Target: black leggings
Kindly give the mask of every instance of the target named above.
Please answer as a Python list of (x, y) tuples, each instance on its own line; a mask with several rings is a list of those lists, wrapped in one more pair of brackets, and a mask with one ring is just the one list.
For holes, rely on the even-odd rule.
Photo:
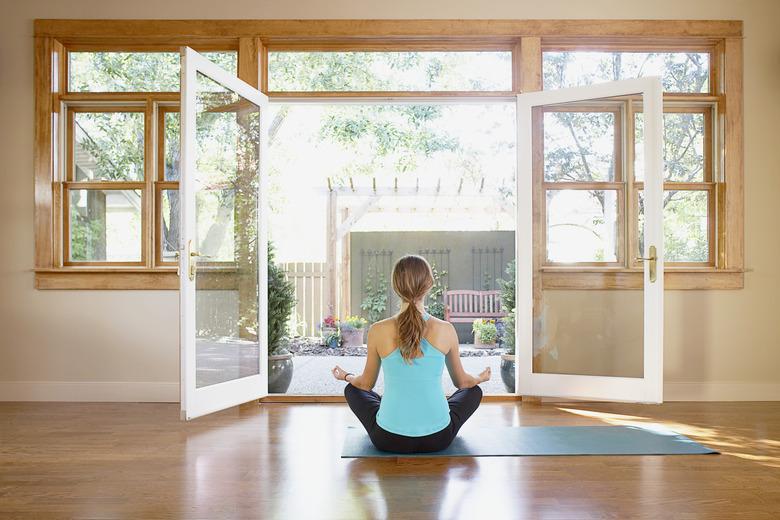
[(450, 424), (442, 430), (428, 435), (416, 437), (401, 435), (386, 431), (376, 423), (376, 416), (380, 406), (381, 397), (376, 392), (359, 389), (351, 384), (347, 384), (344, 391), (347, 402), (354, 413), (364, 426), (372, 442), (377, 449), (384, 451), (400, 453), (411, 453), (430, 452), (442, 450), (449, 446), (466, 420), (475, 412), (481, 402), (482, 391), (479, 386), (458, 390), (448, 398), (450, 413)]

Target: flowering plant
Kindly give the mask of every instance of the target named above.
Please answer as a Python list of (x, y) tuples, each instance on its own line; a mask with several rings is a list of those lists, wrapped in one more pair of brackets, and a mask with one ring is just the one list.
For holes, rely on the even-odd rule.
[(479, 336), (479, 342), (486, 344), (495, 343), (497, 336), (497, 329), (495, 320), (491, 319), (477, 319), (473, 322), (472, 331)]
[(339, 326), (343, 330), (356, 330), (363, 329), (367, 323), (366, 319), (360, 316), (348, 316), (345, 320), (341, 321)]
[(333, 328), (337, 327), (339, 322), (338, 318), (332, 315), (330, 315), (325, 317), (320, 325), (321, 328)]

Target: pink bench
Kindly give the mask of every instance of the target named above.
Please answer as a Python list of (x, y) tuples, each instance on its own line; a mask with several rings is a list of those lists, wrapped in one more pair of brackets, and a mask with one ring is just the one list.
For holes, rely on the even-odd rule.
[(477, 290), (450, 290), (445, 293), (445, 320), (454, 323), (472, 323), (478, 318), (495, 319), (505, 317), (506, 313), (502, 310), (501, 306), (500, 291), (496, 290), (479, 291)]

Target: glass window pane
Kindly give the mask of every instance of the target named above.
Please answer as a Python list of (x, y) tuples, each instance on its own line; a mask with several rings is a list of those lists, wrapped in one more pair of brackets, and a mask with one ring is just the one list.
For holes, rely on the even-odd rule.
[(545, 89), (555, 89), (632, 78), (650, 76), (661, 76), (665, 92), (708, 93), (710, 88), (709, 82), (710, 64), (709, 54), (702, 52), (597, 52), (575, 51), (543, 52), (543, 81)]
[(109, 180), (118, 181), (139, 181), (144, 179), (144, 112), (139, 112), (74, 112), (73, 135), (73, 179), (77, 181)]
[[(195, 86), (195, 171), (192, 179), (195, 195), (196, 246), (201, 255), (196, 261), (196, 384), (198, 388), (259, 374), (260, 362), (258, 335), (259, 260), (258, 249), (258, 199), (260, 136), (260, 108), (198, 71)], [(230, 262), (230, 270), (216, 269), (214, 263)]]
[(512, 59), (510, 51), (461, 51), (453, 52), (269, 52), (269, 90), (274, 91), (506, 91), (512, 90)]
[(175, 189), (163, 189), (160, 193), (161, 198), (160, 205), (161, 214), (159, 236), (161, 237), (160, 250), (160, 259), (165, 262), (172, 262), (176, 261), (176, 253), (179, 247), (180, 241), (180, 207), (179, 190)]
[(544, 171), (545, 181), (611, 181), (615, 179), (616, 152), (615, 137), (615, 112), (545, 111), (544, 116)]
[[(663, 200), (664, 240), (665, 254), (665, 262), (710, 262), (709, 231), (709, 200), (710, 192), (706, 190), (665, 190)], [(644, 222), (644, 208), (643, 191), (640, 190), (638, 199), (639, 205), (639, 251), (644, 251), (644, 240), (643, 236)]]
[(551, 262), (562, 263), (585, 262), (617, 262), (619, 223), (618, 194), (617, 190), (568, 190), (548, 190), (546, 194), (546, 221), (547, 259)]
[[(705, 178), (704, 144), (705, 140), (705, 115), (701, 113), (665, 113), (663, 117), (663, 128), (664, 180), (674, 182), (703, 182)], [(635, 113), (635, 178), (640, 181), (644, 180), (644, 122), (642, 113)]]
[[(69, 92), (174, 92), (179, 90), (180, 56), (179, 52), (69, 52)], [(201, 53), (233, 75), (237, 73), (237, 53), (233, 51), (214, 51)]]
[(165, 112), (164, 117), (164, 180), (169, 181), (175, 181), (179, 180), (180, 164), (180, 114), (177, 112)]
[(70, 261), (81, 262), (137, 262), (141, 260), (141, 190), (76, 189), (69, 192)]

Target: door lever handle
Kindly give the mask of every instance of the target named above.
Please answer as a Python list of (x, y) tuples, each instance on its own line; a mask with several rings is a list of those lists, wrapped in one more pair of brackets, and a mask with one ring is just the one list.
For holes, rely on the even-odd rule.
[(657, 280), (657, 253), (656, 246), (652, 245), (649, 248), (649, 257), (636, 257), (636, 261), (649, 261), (649, 268), (650, 282), (653, 283)]

